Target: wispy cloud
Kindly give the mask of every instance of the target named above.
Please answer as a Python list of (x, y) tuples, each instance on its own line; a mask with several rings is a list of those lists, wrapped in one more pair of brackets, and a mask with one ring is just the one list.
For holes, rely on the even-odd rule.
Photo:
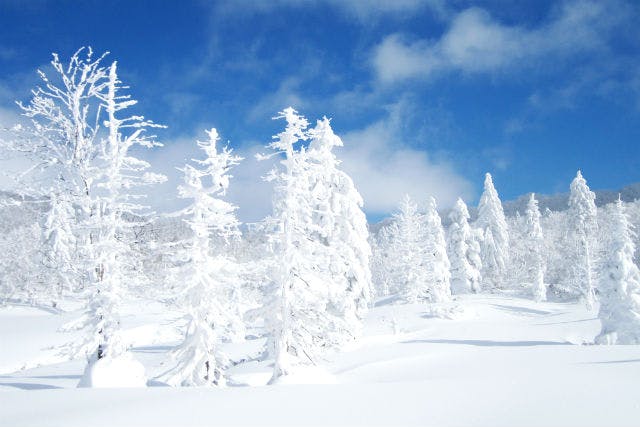
[(317, 1), (307, 0), (237, 0), (230, 2), (222, 2), (216, 5), (214, 9), (218, 15), (269, 13), (284, 7), (300, 8), (305, 7), (329, 7), (342, 13), (351, 18), (355, 18), (359, 22), (363, 24), (370, 24), (372, 20), (390, 16), (410, 16), (420, 11), (429, 10), (434, 16), (442, 18), (448, 15), (450, 11), (447, 0), (321, 0)]
[[(414, 148), (406, 142), (405, 120), (411, 120), (410, 111), (415, 107), (404, 98), (387, 108), (387, 114), (362, 128), (343, 133), (344, 146), (335, 153), (342, 162), (342, 167), (353, 179), (365, 202), (365, 210), (368, 215), (379, 216), (393, 211), (404, 194), (409, 194), (417, 200), (424, 200), (430, 195), (435, 196), (442, 207), (451, 206), (459, 196), (469, 198), (473, 196), (473, 187), (451, 163), (422, 148)], [(245, 158), (232, 172), (233, 176), (228, 195), (228, 199), (239, 206), (238, 215), (243, 222), (255, 222), (271, 213), (273, 186), (262, 179), (273, 166), (275, 161), (257, 161), (254, 154), (265, 151), (264, 145), (254, 141), (232, 141), (232, 146), (237, 147), (236, 153)], [(167, 175), (169, 179), (166, 183), (151, 190), (150, 201), (154, 208), (161, 211), (176, 209), (183, 203), (175, 197), (175, 187), (180, 183), (181, 173), (176, 169), (192, 158), (201, 157), (194, 141), (200, 136), (196, 131), (196, 136), (183, 137), (167, 143), (165, 147), (149, 154), (148, 159), (156, 170)]]
[(434, 196), (442, 207), (451, 206), (458, 197), (469, 198), (473, 196), (472, 185), (456, 169), (452, 164), (443, 159), (437, 159), (426, 150), (413, 148), (403, 141), (403, 117), (406, 113), (407, 107), (402, 101), (391, 107), (387, 116), (361, 129), (348, 132), (343, 136), (344, 148), (337, 153), (343, 162), (343, 167), (352, 177), (364, 200), (367, 213), (375, 215), (386, 214), (394, 210), (404, 194), (409, 194), (416, 200), (424, 200), (429, 196)]
[(588, 52), (605, 51), (612, 31), (626, 19), (625, 7), (616, 1), (574, 1), (565, 3), (559, 8), (543, 23), (536, 27), (506, 25), (493, 18), (487, 11), (479, 8), (469, 8), (455, 15), (445, 33), (439, 39), (411, 39), (399, 33), (389, 35), (374, 49), (372, 63), (376, 76), (381, 83), (388, 84), (410, 79), (431, 79), (439, 75), (451, 72), (467, 74), (490, 73), (535, 66), (539, 69), (552, 69), (558, 65), (558, 61)]
[(280, 111), (289, 106), (295, 106), (299, 109), (304, 109), (307, 105), (303, 97), (299, 88), (301, 81), (301, 77), (288, 77), (281, 81), (276, 91), (265, 95), (255, 102), (248, 112), (248, 118), (251, 120), (267, 120), (273, 116), (275, 112)]

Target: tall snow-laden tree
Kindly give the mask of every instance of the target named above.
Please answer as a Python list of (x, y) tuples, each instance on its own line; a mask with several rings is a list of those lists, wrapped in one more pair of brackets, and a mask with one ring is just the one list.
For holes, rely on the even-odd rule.
[(634, 230), (628, 219), (621, 200), (619, 199), (610, 221), (610, 241), (606, 257), (603, 261), (599, 280), (600, 304), (598, 316), (602, 324), (602, 329), (595, 341), (599, 344), (640, 344), (640, 271), (634, 261), (635, 246), (633, 242)]
[[(117, 65), (115, 61), (109, 67), (103, 90), (96, 92), (92, 101), (101, 103), (98, 111), (104, 113), (104, 131), (97, 133), (91, 143), (82, 149), (87, 152), (88, 163), (81, 169), (86, 191), (80, 205), (86, 213), (77, 226), (89, 231), (88, 238), (83, 241), (84, 256), (89, 282), (85, 292), (87, 300), (86, 310), (82, 317), (67, 325), (66, 329), (82, 329), (86, 333), (81, 341), (68, 344), (68, 351), (73, 355), (88, 355), (89, 363), (79, 385), (86, 386), (102, 386), (96, 372), (111, 364), (101, 359), (112, 360), (118, 358), (121, 365), (135, 371), (135, 385), (145, 385), (143, 367), (126, 352), (128, 345), (122, 338), (119, 314), (121, 302), (127, 287), (137, 284), (141, 278), (137, 271), (137, 260), (132, 255), (130, 243), (127, 238), (131, 228), (137, 225), (135, 218), (142, 218), (141, 214), (145, 207), (139, 203), (143, 195), (135, 191), (140, 187), (164, 181), (164, 176), (148, 172), (149, 164), (133, 156), (130, 151), (135, 146), (150, 148), (160, 146), (151, 135), (147, 135), (147, 129), (160, 126), (139, 116), (120, 117), (122, 111), (136, 104), (129, 96), (121, 94), (122, 87), (117, 75)], [(110, 382), (110, 386), (118, 385)]]
[(476, 293), (480, 291), (481, 287), (481, 278), (480, 271), (481, 267), (480, 250), (480, 246), (468, 222), (470, 218), (467, 207), (463, 200), (459, 198), (449, 215), (451, 224), (448, 230), (447, 241), (447, 250), (451, 266), (451, 288), (452, 292), (458, 294), (472, 292)]
[(265, 306), (265, 325), (271, 334), (273, 342), (267, 345), (273, 345), (274, 369), (271, 382), (276, 382), (280, 377), (288, 375), (301, 358), (312, 360), (309, 354), (304, 355), (313, 342), (313, 331), (301, 328), (301, 323), (305, 320), (316, 323), (314, 319), (303, 315), (304, 319), (294, 317), (294, 311), (299, 307), (305, 284), (310, 294), (305, 300), (312, 301), (321, 299), (312, 294), (314, 289), (305, 276), (304, 263), (309, 254), (305, 252), (307, 240), (305, 235), (303, 221), (308, 220), (311, 215), (306, 188), (306, 172), (305, 151), (297, 147), (300, 141), (306, 138), (307, 120), (290, 107), (276, 115), (277, 119), (285, 119), (287, 123), (285, 130), (274, 137), (274, 141), (266, 146), (275, 152), (277, 156), (285, 156), (280, 162), (282, 167), (271, 172), (267, 179), (275, 182), (275, 193), (273, 199), (273, 220), (277, 228), (274, 243), (275, 260), (279, 261), (279, 266), (274, 268), (273, 276), (274, 288)]
[(544, 251), (544, 237), (540, 223), (541, 217), (537, 200), (532, 192), (527, 206), (526, 215), (526, 242), (524, 246), (527, 250), (524, 258), (525, 270), (527, 277), (527, 282), (533, 296), (536, 301), (542, 301), (546, 300), (546, 287), (544, 281), (544, 276), (546, 268), (546, 261)]
[(371, 274), (369, 265), (371, 254), (366, 217), (362, 209), (363, 201), (352, 180), (345, 172), (339, 169), (339, 161), (333, 151), (334, 147), (343, 147), (342, 141), (333, 131), (330, 125), (330, 120), (326, 118), (317, 121), (316, 127), (308, 131), (310, 142), (307, 154), (309, 165), (309, 183), (312, 200), (312, 228), (310, 232), (311, 239), (321, 242), (318, 248), (326, 253), (324, 258), (328, 259), (330, 264), (323, 266), (327, 274), (326, 281), (332, 283), (329, 287), (333, 292), (329, 297), (327, 308), (335, 316), (345, 321), (338, 327), (347, 329), (337, 331), (346, 341), (360, 335), (361, 322), (371, 299)]
[[(158, 126), (140, 116), (119, 117), (123, 111), (137, 103), (120, 92), (124, 88), (118, 80), (115, 61), (108, 68), (102, 65), (105, 55), (95, 59), (91, 49), (79, 49), (65, 65), (54, 55), (51, 76), (39, 71), (44, 86), (34, 89), (32, 100), (25, 106), (21, 105), (24, 114), (31, 119), (31, 126), (16, 128), (9, 149), (27, 154), (35, 166), (29, 171), (39, 175), (34, 182), (44, 182), (34, 192), (55, 203), (44, 228), (45, 239), (55, 246), (59, 255), (73, 251), (78, 272), (66, 271), (78, 288), (83, 288), (87, 297), (87, 310), (84, 316), (67, 327), (86, 329), (87, 334), (81, 342), (70, 343), (67, 349), (72, 356), (89, 355), (91, 360), (82, 383), (92, 385), (91, 372), (100, 359), (117, 357), (125, 352), (126, 345), (120, 341), (118, 311), (123, 288), (136, 282), (140, 276), (135, 272), (138, 262), (131, 254), (129, 237), (133, 219), (141, 218), (140, 194), (134, 194), (136, 187), (160, 182), (165, 177), (148, 172), (149, 164), (131, 155), (132, 146), (151, 148), (159, 145), (146, 133), (147, 129)], [(50, 230), (65, 222), (70, 226), (66, 238), (58, 239)], [(73, 248), (61, 248), (73, 244)]]
[(391, 278), (391, 292), (400, 296), (405, 302), (412, 303), (429, 298), (429, 272), (426, 268), (427, 257), (425, 239), (425, 222), (423, 216), (419, 213), (417, 204), (406, 194), (399, 205), (398, 212), (393, 214), (393, 222), (387, 227), (388, 237), (387, 260)]
[[(96, 171), (92, 163), (97, 155), (96, 140), (98, 136), (103, 111), (100, 106), (98, 95), (106, 90), (108, 81), (107, 70), (102, 64), (105, 54), (95, 59), (91, 48), (82, 48), (75, 52), (68, 63), (63, 63), (57, 54), (53, 54), (51, 75), (38, 71), (43, 84), (32, 91), (32, 99), (25, 105), (19, 103), (23, 113), (31, 122), (28, 126), (17, 125), (12, 130), (12, 136), (3, 141), (5, 150), (21, 156), (31, 164), (30, 168), (18, 177), (19, 192), (51, 203), (51, 209), (43, 229), (43, 239), (50, 245), (54, 245), (57, 259), (56, 263), (66, 263), (64, 253), (74, 253), (77, 265), (72, 269), (65, 269), (64, 277), (52, 278), (52, 282), (66, 281), (80, 287), (85, 285), (95, 266), (92, 260), (91, 231), (83, 222), (96, 212), (91, 199)], [(66, 236), (59, 235), (61, 230), (53, 234), (53, 229), (61, 226)], [(46, 259), (45, 264), (50, 267), (55, 260)]]
[(481, 247), (483, 287), (488, 289), (503, 288), (506, 286), (506, 276), (509, 254), (509, 241), (508, 228), (501, 202), (492, 180), (491, 174), (487, 173), (485, 177), (484, 186), (484, 190), (479, 203), (478, 212), (478, 218), (475, 225), (483, 231), (484, 237)]
[[(306, 151), (299, 143), (307, 138), (308, 121), (290, 107), (280, 113), (275, 119), (285, 119), (287, 123), (285, 130), (274, 137), (274, 141), (266, 147), (273, 150), (272, 156), (279, 156), (281, 167), (273, 170), (267, 178), (275, 183), (275, 193), (273, 199), (273, 222), (276, 231), (273, 237), (273, 287), (262, 311), (265, 318), (265, 325), (270, 332), (272, 340), (267, 344), (275, 359), (272, 383), (289, 374), (297, 366), (306, 362), (313, 363), (319, 349), (316, 344), (323, 336), (328, 314), (324, 310), (329, 290), (324, 286), (321, 272), (315, 267), (327, 262), (319, 248), (319, 242), (310, 239), (309, 232), (312, 227), (312, 202), (309, 187), (309, 164)], [(320, 253), (320, 258), (313, 257)]]
[(593, 308), (595, 296), (593, 271), (596, 251), (595, 244), (595, 234), (597, 230), (597, 212), (595, 202), (595, 195), (589, 188), (580, 171), (578, 171), (576, 177), (572, 182), (570, 188), (569, 208), (567, 212), (567, 222), (565, 254), (565, 264), (567, 268), (565, 279), (567, 286), (579, 290), (588, 308)]
[(187, 216), (186, 221), (193, 233), (179, 254), (183, 264), (177, 268), (176, 280), (183, 286), (178, 290), (177, 305), (186, 311), (187, 328), (184, 341), (174, 354), (178, 364), (166, 374), (166, 382), (172, 385), (194, 386), (225, 385), (224, 369), (228, 361), (219, 349), (220, 341), (235, 331), (228, 329), (238, 323), (237, 312), (232, 296), (234, 288), (239, 285), (238, 272), (234, 261), (226, 252), (212, 253), (211, 240), (222, 240), (229, 243), (239, 235), (238, 222), (235, 216), (236, 207), (223, 199), (229, 184), (229, 169), (240, 162), (241, 158), (232, 154), (229, 148), (217, 149), (219, 138), (216, 129), (207, 131), (209, 140), (196, 142), (206, 155), (205, 160), (194, 160), (200, 167), (184, 165), (184, 182), (179, 188), (179, 196), (193, 202), (180, 213)]
[(95, 184), (95, 191), (91, 195), (94, 213), (88, 221), (89, 227), (96, 232), (92, 243), (95, 263), (91, 299), (83, 326), (87, 328), (87, 339), (84, 346), (88, 352), (94, 351), (97, 359), (105, 357), (117, 357), (126, 350), (126, 344), (121, 342), (119, 308), (124, 291), (123, 286), (138, 280), (130, 270), (129, 247), (121, 237), (128, 228), (132, 227), (132, 223), (125, 220), (125, 216), (136, 217), (145, 207), (138, 203), (142, 195), (132, 193), (132, 189), (163, 182), (165, 177), (148, 171), (150, 164), (133, 156), (129, 151), (135, 146), (150, 148), (161, 146), (146, 130), (159, 126), (141, 116), (132, 116), (121, 118), (119, 113), (138, 103), (127, 95), (119, 93), (127, 86), (122, 86), (117, 74), (117, 63), (113, 62), (109, 68), (106, 90), (97, 94), (106, 114), (105, 126), (107, 133), (101, 137), (95, 151), (97, 155), (90, 179)]
[[(277, 116), (288, 121), (285, 130), (274, 137), (274, 141), (268, 146), (280, 160), (281, 167), (273, 170), (269, 177), (275, 184), (272, 221), (275, 229), (273, 245), (273, 289), (261, 311), (273, 339), (268, 344), (268, 351), (273, 352), (275, 360), (272, 382), (290, 373), (297, 365), (312, 364), (327, 350), (338, 347), (357, 332), (361, 316), (368, 300), (370, 275), (367, 264), (370, 250), (366, 238), (359, 197), (349, 178), (336, 168), (337, 163), (330, 150), (340, 142), (330, 128), (328, 120), (321, 121), (315, 129), (307, 131), (308, 122), (292, 108), (287, 108)], [(312, 139), (309, 151), (300, 146), (300, 140)]]
[(440, 216), (437, 211), (437, 206), (434, 197), (428, 199), (426, 211), (424, 216), (425, 234), (424, 266), (427, 272), (428, 292), (428, 301), (436, 303), (451, 301), (450, 274), (450, 262), (446, 250), (446, 244), (445, 235)]

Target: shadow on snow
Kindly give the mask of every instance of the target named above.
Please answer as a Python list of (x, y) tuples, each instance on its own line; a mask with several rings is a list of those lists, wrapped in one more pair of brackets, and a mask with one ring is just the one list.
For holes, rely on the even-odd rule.
[(411, 340), (401, 342), (404, 344), (447, 344), (466, 345), (486, 347), (527, 347), (532, 346), (555, 345), (572, 345), (568, 342), (546, 341), (503, 341), (481, 340), (465, 340), (443, 339), (425, 339), (423, 340)]

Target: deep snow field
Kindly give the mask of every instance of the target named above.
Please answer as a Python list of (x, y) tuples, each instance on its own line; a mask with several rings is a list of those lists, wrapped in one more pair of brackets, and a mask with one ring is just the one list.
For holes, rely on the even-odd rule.
[[(472, 295), (457, 297), (454, 320), (431, 317), (425, 305), (393, 305), (382, 302), (368, 314), (363, 338), (340, 354), (333, 355), (314, 368), (293, 376), (287, 385), (265, 386), (272, 372), (268, 362), (241, 361), (229, 371), (230, 384), (223, 389), (169, 388), (153, 379), (169, 368), (169, 350), (181, 338), (171, 321), (177, 316), (156, 303), (129, 306), (123, 321), (133, 345), (133, 355), (145, 365), (150, 387), (134, 389), (91, 389), (75, 388), (86, 364), (85, 360), (63, 361), (51, 347), (62, 343), (71, 336), (56, 331), (72, 314), (62, 315), (30, 307), (11, 306), (0, 309), (0, 426), (82, 426), (313, 425), (561, 426), (640, 426), (640, 346), (603, 346), (589, 345), (601, 327), (595, 311), (588, 311), (580, 303), (539, 303), (509, 295)], [(236, 361), (260, 349), (261, 340), (227, 345), (227, 353)]]

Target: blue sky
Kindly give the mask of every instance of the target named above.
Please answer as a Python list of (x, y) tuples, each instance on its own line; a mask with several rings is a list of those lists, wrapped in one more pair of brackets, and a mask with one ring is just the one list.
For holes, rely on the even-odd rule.
[(577, 169), (582, 169), (592, 188), (617, 188), (640, 179), (640, 3), (614, 0), (588, 1), (536, 1), (346, 0), (293, 0), (209, 2), (201, 1), (94, 1), (0, 0), (0, 121), (11, 122), (17, 112), (12, 101), (28, 98), (30, 88), (37, 84), (36, 68), (45, 67), (53, 51), (67, 59), (79, 46), (90, 45), (98, 52), (108, 50), (119, 65), (121, 76), (139, 103), (136, 112), (170, 126), (157, 134), (167, 147), (147, 155), (157, 169), (170, 175), (170, 181), (152, 193), (152, 203), (161, 210), (175, 205), (176, 168), (196, 154), (194, 138), (204, 138), (203, 130), (214, 126), (246, 160), (237, 170), (230, 196), (240, 207), (241, 219), (253, 222), (269, 212), (270, 191), (259, 178), (270, 166), (258, 163), (252, 157), (283, 125), (269, 119), (279, 110), (291, 104), (312, 121), (327, 115), (346, 145), (338, 154), (364, 196), (367, 214), (374, 220), (390, 212), (405, 192), (420, 200), (434, 194), (442, 206), (450, 205), (459, 194), (475, 205), (486, 170), (491, 172), (503, 200), (531, 191), (546, 193), (566, 190)]

